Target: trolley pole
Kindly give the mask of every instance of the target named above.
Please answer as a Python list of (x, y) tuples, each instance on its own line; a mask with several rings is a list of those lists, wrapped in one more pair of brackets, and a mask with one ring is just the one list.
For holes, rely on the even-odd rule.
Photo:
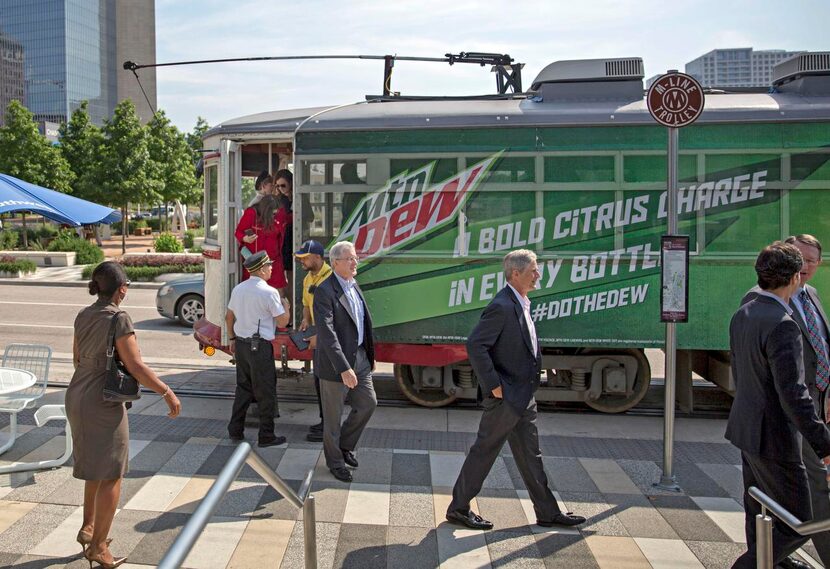
[(670, 70), (651, 84), (645, 99), (653, 120), (667, 128), (667, 184), (666, 201), (667, 233), (661, 237), (660, 257), (661, 261), (660, 312), (661, 321), (666, 323), (665, 346), (665, 374), (664, 426), (663, 439), (664, 446), (662, 476), (655, 486), (665, 490), (680, 491), (673, 469), (673, 456), (677, 354), (677, 322), (688, 322), (689, 258), (689, 237), (678, 233), (678, 175), (679, 129), (694, 122), (703, 111), (704, 97), (702, 86), (692, 77), (674, 70)]
[[(677, 347), (676, 322), (666, 322), (665, 356), (665, 376), (663, 472), (660, 481), (656, 486), (666, 490), (680, 491), (673, 470), (673, 454), (676, 380), (676, 353)], [(678, 154), (679, 128), (668, 128), (667, 160), (668, 164), (667, 173), (668, 180), (667, 195), (667, 229), (668, 235), (677, 235)]]

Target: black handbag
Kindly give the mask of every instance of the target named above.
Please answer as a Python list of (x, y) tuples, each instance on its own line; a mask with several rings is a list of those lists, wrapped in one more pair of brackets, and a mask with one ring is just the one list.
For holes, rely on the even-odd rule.
[(140, 399), (140, 387), (138, 382), (126, 369), (118, 357), (115, 346), (115, 329), (120, 311), (112, 316), (108, 337), (106, 377), (103, 389), (103, 397), (104, 401), (120, 403), (126, 403)]

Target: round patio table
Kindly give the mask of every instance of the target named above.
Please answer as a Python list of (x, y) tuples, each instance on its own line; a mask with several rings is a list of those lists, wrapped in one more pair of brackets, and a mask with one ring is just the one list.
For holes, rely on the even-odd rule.
[(36, 376), (32, 373), (28, 371), (14, 368), (0, 367), (0, 394), (10, 394), (28, 388), (36, 383)]

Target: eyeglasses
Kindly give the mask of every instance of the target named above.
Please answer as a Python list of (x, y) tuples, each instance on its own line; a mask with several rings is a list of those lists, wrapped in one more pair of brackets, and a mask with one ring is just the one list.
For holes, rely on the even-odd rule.
[(348, 257), (344, 257), (335, 259), (335, 260), (342, 261), (346, 261), (355, 262), (355, 263), (359, 262), (359, 258), (355, 256), (350, 256)]

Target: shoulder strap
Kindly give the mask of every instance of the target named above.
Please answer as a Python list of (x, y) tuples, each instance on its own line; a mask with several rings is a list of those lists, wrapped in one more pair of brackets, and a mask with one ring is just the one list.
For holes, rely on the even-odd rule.
[(113, 314), (109, 327), (107, 345), (107, 370), (111, 369), (112, 362), (115, 351), (115, 331), (119, 315), (120, 315), (122, 311), (120, 311)]

